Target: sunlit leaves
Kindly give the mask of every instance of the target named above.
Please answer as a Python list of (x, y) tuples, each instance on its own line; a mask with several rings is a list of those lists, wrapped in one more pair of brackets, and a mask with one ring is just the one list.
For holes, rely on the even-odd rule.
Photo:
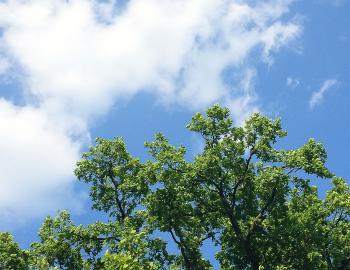
[[(47, 217), (39, 232), (40, 241), (34, 242), (28, 250), (22, 251), (9, 234), (0, 233), (0, 269), (132, 269), (179, 269), (194, 270), (213, 269), (212, 264), (202, 252), (205, 245), (215, 246), (218, 251), (215, 256), (222, 269), (247, 270), (277, 269), (281, 270), (304, 269), (350, 269), (350, 189), (345, 180), (335, 176), (325, 166), (327, 156), (323, 145), (312, 139), (297, 149), (279, 149), (276, 142), (288, 134), (282, 128), (280, 119), (273, 120), (259, 114), (253, 114), (242, 127), (234, 126), (228, 109), (214, 105), (204, 114), (196, 113), (187, 127), (190, 131), (198, 133), (204, 141), (204, 150), (191, 160), (185, 157), (186, 150), (183, 146), (175, 147), (163, 134), (156, 134), (155, 139), (145, 144), (151, 158), (143, 163), (128, 153), (124, 141), (120, 138), (109, 140), (98, 138), (95, 145), (89, 149), (78, 163), (75, 172), (79, 180), (89, 184), (94, 209), (106, 213), (106, 222), (99, 221), (85, 226), (74, 224), (69, 214), (63, 210), (56, 218)], [(316, 186), (310, 185), (311, 181), (330, 181), (331, 187), (324, 196), (320, 196)], [(169, 251), (175, 248), (177, 252), (171, 255)]]

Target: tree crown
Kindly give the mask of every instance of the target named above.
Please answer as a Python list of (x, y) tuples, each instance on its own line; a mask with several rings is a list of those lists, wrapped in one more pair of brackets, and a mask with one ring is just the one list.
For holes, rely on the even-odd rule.
[[(84, 153), (75, 170), (76, 177), (90, 186), (90, 195), (93, 202), (93, 209), (104, 212), (110, 217), (108, 222), (97, 222), (86, 226), (74, 225), (68, 213), (64, 211), (54, 218), (48, 217), (39, 232), (41, 241), (33, 243), (29, 250), (22, 251), (7, 232), (0, 234), (0, 269), (43, 269), (50, 267), (67, 269), (213, 269), (213, 264), (203, 254), (203, 245), (216, 246), (216, 263), (223, 269), (350, 269), (350, 190), (344, 178), (337, 177), (326, 168), (325, 164), (327, 156), (324, 147), (313, 138), (299, 148), (290, 150), (278, 149), (276, 144), (280, 138), (287, 136), (287, 132), (282, 129), (280, 119), (274, 120), (256, 113), (251, 116), (242, 127), (234, 126), (228, 109), (215, 104), (207, 110), (206, 114), (196, 113), (186, 128), (200, 134), (204, 141), (204, 149), (191, 160), (185, 159), (186, 147), (175, 147), (161, 134), (157, 134), (154, 141), (145, 144), (151, 157), (148, 161), (142, 162), (128, 153), (124, 141), (120, 138), (109, 140), (98, 138), (95, 145)], [(323, 179), (330, 180), (332, 186), (324, 198), (320, 198), (316, 187), (310, 184), (310, 179)], [(176, 248), (178, 252), (170, 254), (169, 245)]]

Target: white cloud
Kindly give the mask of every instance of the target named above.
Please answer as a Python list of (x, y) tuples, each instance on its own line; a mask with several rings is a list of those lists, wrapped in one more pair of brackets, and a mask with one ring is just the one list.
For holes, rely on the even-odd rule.
[(0, 182), (1, 187), (0, 192), (0, 220), (16, 217), (17, 222), (20, 218), (37, 215), (38, 213), (49, 212), (59, 205), (63, 207), (72, 206), (66, 204), (67, 198), (71, 204), (73, 196), (70, 191), (72, 178), (73, 167), (75, 162), (79, 156), (79, 145), (71, 141), (66, 132), (57, 126), (40, 110), (30, 107), (17, 107), (0, 98), (0, 124), (1, 128), (0, 137), (0, 169), (1, 173)]
[(324, 81), (321, 86), (320, 89), (312, 93), (309, 103), (310, 108), (312, 109), (316, 106), (321, 104), (324, 98), (325, 93), (327, 92), (339, 82), (335, 79), (329, 79), (325, 81)]
[(244, 72), (239, 84), (237, 87), (236, 92), (241, 93), (236, 97), (231, 99), (225, 104), (230, 110), (233, 117), (236, 121), (235, 125), (236, 124), (242, 126), (247, 118), (253, 113), (259, 111), (259, 107), (256, 103), (257, 99), (257, 96), (254, 91), (254, 80), (256, 76), (256, 70), (251, 68), (247, 68)]
[(264, 59), (268, 60), (274, 50), (284, 45), (298, 34), (300, 29), (295, 22), (283, 22), (278, 20), (288, 9), (287, 1), (272, 1), (252, 7), (240, 1), (194, 0), (190, 1), (154, 0), (132, 0), (126, 10), (107, 24), (97, 22), (94, 2), (85, 0), (65, 1), (52, 0), (46, 1), (10, 1), (0, 5), (0, 22), (5, 28), (3, 44), (22, 67), (28, 81), (31, 93), (40, 98), (42, 104), (52, 103), (64, 110), (84, 118), (106, 113), (117, 97), (131, 95), (145, 88), (152, 89), (169, 102), (189, 103), (198, 108), (231, 95), (230, 90), (223, 86), (220, 74), (227, 65), (241, 65), (252, 50), (261, 46)]
[(287, 77), (286, 82), (287, 87), (291, 88), (295, 88), (299, 86), (300, 82), (301, 81), (297, 78)]
[[(71, 167), (78, 151), (72, 139), (88, 136), (87, 126), (98, 117), (104, 116), (119, 98), (131, 97), (141, 91), (148, 91), (167, 104), (179, 104), (193, 110), (201, 109), (215, 102), (221, 102), (230, 106), (237, 121), (241, 122), (250, 112), (260, 110), (256, 102), (258, 98), (250, 83), (255, 75), (254, 69), (247, 66), (254, 65), (252, 58), (272, 65), (273, 54), (282, 47), (287, 45), (301, 33), (301, 25), (295, 20), (286, 20), (282, 17), (289, 12), (290, 1), (282, 0), (274, 0), (254, 3), (240, 0), (130, 0), (127, 6), (122, 10), (111, 1), (103, 4), (92, 0), (30, 0), (26, 1), (10, 0), (0, 2), (0, 26), (3, 30), (0, 45), (3, 54), (12, 59), (17, 68), (12, 68), (22, 73), (22, 81), (36, 105), (36, 113), (44, 116), (54, 125), (58, 125), (61, 140), (65, 140), (67, 159), (71, 165), (63, 165), (63, 171)], [(242, 85), (243, 89), (227, 84), (222, 73), (229, 68), (235, 72), (234, 76), (240, 78), (236, 85)], [(5, 180), (10, 190), (18, 186), (23, 176), (12, 171), (13, 180)], [(34, 169), (29, 174), (37, 175), (34, 168), (41, 158), (51, 159), (39, 153), (46, 150), (39, 147), (37, 159), (32, 159), (27, 165)], [(26, 123), (28, 129), (43, 131), (42, 124)], [(56, 142), (55, 132), (46, 130), (42, 135)], [(32, 104), (28, 101), (27, 107), (20, 109), (20, 115), (26, 114)], [(5, 207), (14, 201), (4, 199), (1, 208)], [(37, 197), (46, 197), (45, 192), (36, 192)], [(19, 117), (17, 113), (6, 117)], [(71, 130), (78, 123), (79, 128)], [(40, 141), (36, 141), (31, 144), (35, 146)], [(16, 146), (15, 139), (10, 142)], [(7, 154), (12, 154), (10, 147)], [(53, 185), (61, 183), (57, 180)]]
[(6, 73), (10, 67), (10, 65), (9, 61), (5, 58), (0, 56), (0, 75), (2, 75)]

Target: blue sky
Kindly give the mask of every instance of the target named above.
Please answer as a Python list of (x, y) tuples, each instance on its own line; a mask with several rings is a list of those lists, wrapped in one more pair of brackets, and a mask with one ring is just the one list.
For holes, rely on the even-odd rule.
[[(237, 124), (241, 124), (252, 112), (259, 111), (272, 117), (279, 117), (290, 135), (280, 143), (281, 147), (291, 148), (300, 146), (311, 136), (325, 144), (328, 154), (328, 167), (338, 175), (350, 179), (348, 151), (350, 147), (350, 94), (349, 90), (350, 60), (350, 1), (313, 0), (307, 1), (228, 1), (206, 0), (176, 1), (165, 0), (95, 1), (81, 0), (17, 1), (0, 1), (0, 168), (2, 172), (0, 198), (0, 230), (10, 230), (24, 247), (33, 240), (43, 218), (63, 208), (71, 210), (75, 223), (86, 223), (102, 216), (90, 214), (86, 187), (76, 181), (72, 173), (75, 162), (96, 137), (123, 136), (131, 153), (144, 159), (148, 158), (142, 144), (152, 139), (155, 132), (161, 131), (176, 145), (183, 144), (189, 148), (189, 157), (200, 150), (200, 140), (184, 128), (195, 111), (203, 111), (212, 104), (217, 102), (229, 107)], [(328, 186), (324, 183), (318, 183), (322, 192)]]

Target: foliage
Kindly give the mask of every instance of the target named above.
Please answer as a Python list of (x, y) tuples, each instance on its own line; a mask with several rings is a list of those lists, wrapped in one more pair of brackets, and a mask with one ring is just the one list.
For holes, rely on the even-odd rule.
[[(56, 218), (47, 217), (39, 231), (40, 241), (33, 243), (28, 250), (22, 251), (7, 232), (0, 234), (0, 269), (116, 269), (213, 269), (211, 262), (203, 254), (203, 244), (217, 247), (216, 259), (222, 269), (285, 269), (350, 269), (350, 190), (345, 180), (332, 174), (325, 166), (327, 156), (324, 147), (313, 139), (299, 148), (292, 150), (277, 149), (276, 142), (288, 134), (282, 129), (280, 120), (272, 120), (259, 114), (253, 114), (242, 127), (234, 127), (228, 109), (216, 105), (208, 109), (206, 115), (196, 113), (186, 128), (201, 135), (205, 143), (203, 151), (191, 160), (186, 159), (186, 150), (183, 146), (175, 147), (161, 134), (157, 134), (154, 141), (145, 144), (152, 158), (144, 163), (129, 154), (122, 139), (107, 140), (99, 138), (78, 163), (75, 172), (78, 179), (89, 184), (93, 209), (107, 213), (109, 222), (97, 222), (86, 226), (74, 225), (68, 212), (63, 211)], [(322, 199), (319, 195), (317, 188), (309, 183), (313, 181), (329, 181), (332, 186)], [(169, 246), (178, 248), (178, 253), (170, 254)], [(165, 234), (170, 236), (161, 238)]]
[(28, 263), (28, 256), (26, 252), (22, 251), (18, 245), (18, 244), (13, 241), (13, 237), (8, 233), (0, 233), (0, 269), (26, 269), (26, 267)]

